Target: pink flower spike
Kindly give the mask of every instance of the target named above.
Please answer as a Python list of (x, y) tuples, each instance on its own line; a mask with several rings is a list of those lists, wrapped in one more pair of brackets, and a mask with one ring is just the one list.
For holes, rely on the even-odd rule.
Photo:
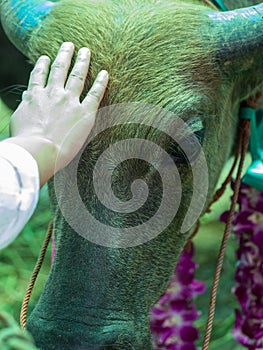
[[(239, 247), (236, 253), (238, 260), (237, 269), (235, 275), (236, 286), (233, 288), (233, 292), (236, 296), (239, 302), (241, 310), (236, 310), (236, 317), (234, 329), (232, 333), (237, 342), (251, 350), (259, 349), (263, 347), (263, 326), (262, 322), (263, 314), (263, 220), (263, 193), (242, 183), (238, 198), (239, 210), (235, 214), (233, 222), (233, 231), (236, 236), (239, 243)], [(220, 218), (224, 218), (227, 214), (223, 214)]]
[(153, 350), (196, 350), (195, 342), (198, 338), (198, 331), (194, 325), (194, 321), (198, 318), (200, 314), (197, 310), (193, 302), (194, 298), (205, 291), (205, 284), (200, 281), (194, 280), (194, 274), (197, 264), (193, 261), (194, 247), (192, 242), (181, 254), (177, 265), (175, 269), (175, 273), (171, 280), (166, 292), (162, 295), (157, 303), (152, 309), (150, 315), (150, 324), (152, 335)]

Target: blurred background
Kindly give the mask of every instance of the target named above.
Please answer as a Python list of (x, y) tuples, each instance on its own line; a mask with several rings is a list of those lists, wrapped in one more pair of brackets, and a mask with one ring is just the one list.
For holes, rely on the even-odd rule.
[[(0, 251), (0, 310), (4, 310), (13, 315), (15, 319), (19, 322), (19, 314), (24, 294), (43, 242), (50, 218), (49, 203), (46, 185), (41, 190), (38, 206), (32, 218), (16, 240), (8, 247)], [(212, 283), (215, 265), (224, 227), (219, 221), (220, 214), (229, 208), (231, 191), (229, 189), (220, 201), (214, 205), (212, 213), (203, 217), (201, 229), (195, 239), (196, 259), (199, 265), (196, 278), (205, 281), (207, 285), (207, 290), (205, 294), (198, 297), (196, 301), (197, 308), (203, 312), (196, 324), (200, 330), (200, 339), (203, 336), (206, 320), (210, 288)], [(21, 99), (22, 92), (26, 89), (31, 68), (25, 57), (15, 49), (13, 45), (8, 41), (0, 26), (0, 139), (8, 138), (8, 125), (12, 112), (18, 105)], [(220, 350), (223, 346), (225, 350), (234, 350), (245, 349), (234, 341), (231, 332), (234, 320), (234, 309), (237, 305), (235, 299), (230, 292), (235, 282), (233, 278), (236, 262), (235, 256), (236, 244), (233, 235), (229, 241), (218, 293), (218, 299), (213, 334), (210, 350)], [(38, 299), (47, 278), (51, 262), (51, 251), (50, 246), (31, 298), (29, 308), (29, 314)], [(223, 180), (233, 160), (230, 160), (223, 172), (219, 184)]]

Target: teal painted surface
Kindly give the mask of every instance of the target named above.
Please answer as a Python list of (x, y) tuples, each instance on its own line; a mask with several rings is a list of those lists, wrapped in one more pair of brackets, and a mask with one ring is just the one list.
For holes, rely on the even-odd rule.
[(249, 167), (243, 179), (244, 183), (261, 191), (263, 191), (263, 152), (261, 147), (263, 135), (263, 128), (262, 126), (263, 122), (263, 118), (257, 127), (257, 118), (256, 111), (251, 108), (241, 108), (240, 119), (250, 119), (250, 127), (251, 131), (250, 138), (250, 144), (249, 146), (252, 158), (252, 163)]
[(228, 10), (223, 1), (221, 0), (212, 0), (212, 3), (217, 7), (223, 11), (227, 11)]
[(239, 9), (234, 11), (220, 12), (214, 12), (214, 11), (209, 14), (209, 17), (215, 20), (224, 22), (225, 21), (232, 21), (233, 19), (237, 19), (242, 22), (244, 18), (246, 18), (254, 23), (263, 22), (263, 3), (256, 6), (254, 6), (248, 7), (244, 9)]
[(1, 23), (4, 30), (11, 41), (23, 54), (27, 55), (28, 49), (27, 45), (28, 41), (32, 34), (46, 18), (52, 9), (56, 6), (57, 1), (50, 1), (36, 0), (32, 1), (28, 0), (24, 1), (20, 0), (5, 0), (1, 2), (0, 11)]
[(243, 179), (243, 182), (248, 185), (261, 191), (263, 191), (263, 164), (262, 160), (257, 160), (259, 161), (254, 161), (248, 169)]
[(263, 109), (261, 109), (257, 111), (258, 125), (258, 138), (260, 153), (262, 161), (263, 159)]
[(28, 1), (26, 2), (22, 2), (19, 0), (12, 0), (10, 4), (14, 11), (17, 17), (21, 22), (21, 26), (19, 32), (18, 30), (18, 34), (20, 34), (25, 30), (36, 27), (39, 23), (42, 19), (43, 20), (50, 11), (53, 6), (55, 5), (54, 2), (49, 1), (45, 1), (39, 4), (35, 5), (31, 2), (30, 7)]

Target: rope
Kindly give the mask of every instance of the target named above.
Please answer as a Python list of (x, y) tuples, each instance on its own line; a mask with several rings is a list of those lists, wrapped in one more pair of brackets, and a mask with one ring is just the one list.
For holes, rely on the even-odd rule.
[(217, 190), (206, 211), (207, 213), (211, 212), (211, 207), (215, 202), (219, 200), (224, 193), (228, 184), (229, 184), (232, 178), (233, 173), (235, 169), (240, 155), (242, 150), (242, 141), (243, 143), (242, 137), (239, 137), (238, 147), (237, 148), (233, 164), (225, 180), (219, 189)]
[(53, 225), (52, 221), (50, 221), (46, 236), (42, 247), (39, 255), (38, 260), (33, 271), (31, 278), (24, 297), (20, 314), (20, 325), (22, 329), (26, 329), (27, 314), (29, 301), (31, 296), (32, 292), (34, 286), (39, 272), (43, 263), (44, 259), (47, 249), (51, 236), (53, 227)]
[(223, 264), (224, 257), (227, 243), (229, 237), (232, 229), (232, 223), (238, 198), (239, 188), (240, 190), (242, 171), (246, 154), (248, 148), (250, 132), (250, 120), (242, 120), (240, 126), (241, 128), (240, 133), (241, 145), (240, 158), (236, 180), (234, 186), (234, 192), (232, 201), (223, 237), (217, 261), (211, 293), (209, 307), (208, 316), (202, 350), (207, 350), (209, 346), (213, 325), (218, 287)]
[(216, 10), (218, 10), (218, 9), (212, 2), (208, 0), (204, 0), (205, 3), (211, 7)]
[[(224, 193), (228, 184), (230, 183), (232, 176), (237, 164), (242, 147), (242, 139), (243, 138), (239, 137), (238, 147), (237, 148), (233, 164), (226, 178), (219, 189), (217, 190), (207, 208), (205, 212), (206, 213), (210, 213), (211, 211), (211, 207), (215, 202), (219, 200)], [(189, 238), (187, 244), (195, 237), (198, 232), (201, 225), (201, 223), (200, 218), (199, 218), (196, 224), (196, 226)]]

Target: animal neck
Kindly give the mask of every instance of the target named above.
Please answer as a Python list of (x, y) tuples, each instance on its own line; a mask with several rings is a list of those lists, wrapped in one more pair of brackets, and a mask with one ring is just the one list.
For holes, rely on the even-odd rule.
[[(130, 349), (129, 344), (138, 344), (140, 348), (151, 349), (149, 342), (150, 336), (147, 317), (150, 306), (144, 302), (140, 302), (140, 308), (146, 312), (138, 312), (135, 299), (139, 297), (135, 290), (139, 287), (132, 281), (127, 281), (116, 274), (116, 267), (111, 257), (112, 252), (104, 247), (100, 247), (87, 241), (71, 230), (67, 225), (63, 223), (62, 227), (55, 226), (65, 233), (58, 241), (56, 255), (52, 270), (40, 299), (28, 322), (28, 329), (32, 333), (37, 344), (41, 348), (47, 349), (47, 344), (56, 344), (57, 348), (69, 349), (82, 348), (85, 344), (85, 349), (98, 349), (112, 340), (113, 333), (120, 334), (119, 344), (115, 349)], [(139, 319), (139, 315), (144, 315), (144, 319)], [(118, 254), (115, 250), (115, 258), (118, 259)], [(122, 290), (126, 291), (126, 295), (122, 294)], [(123, 273), (127, 270), (123, 267)], [(120, 281), (127, 286), (121, 285)]]
[[(152, 249), (143, 251), (139, 247), (126, 249), (113, 249), (99, 246), (88, 241), (80, 236), (70, 228), (61, 215), (57, 215), (54, 224), (54, 230), (61, 233), (56, 240), (56, 255), (49, 277), (39, 301), (28, 321), (28, 330), (32, 333), (37, 345), (42, 349), (46, 349), (48, 344), (56, 344), (57, 348), (68, 350), (73, 348), (80, 349), (100, 349), (114, 340), (116, 343), (114, 349), (133, 349), (132, 344), (137, 349), (152, 349), (148, 318), (150, 308), (158, 298), (169, 279), (174, 262), (171, 265), (171, 270), (164, 272), (161, 280), (152, 278), (152, 273), (159, 274), (158, 263), (150, 253)], [(146, 271), (152, 266), (152, 270), (149, 276)]]

